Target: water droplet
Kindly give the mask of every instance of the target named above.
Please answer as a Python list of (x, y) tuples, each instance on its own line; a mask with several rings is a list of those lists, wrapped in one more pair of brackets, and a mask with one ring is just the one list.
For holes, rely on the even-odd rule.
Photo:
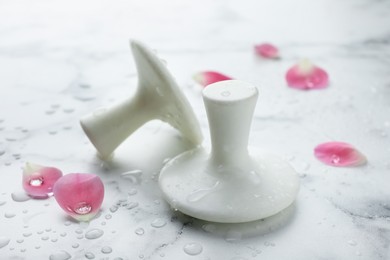
[(88, 253), (85, 253), (85, 257), (88, 259), (94, 259), (95, 257), (96, 256), (92, 253), (90, 252), (86, 252)]
[(80, 215), (84, 215), (90, 213), (92, 209), (91, 205), (85, 202), (81, 202), (78, 204), (79, 205), (75, 207), (74, 212)]
[(49, 239), (49, 236), (45, 236), (41, 237), (41, 240), (46, 241)]
[(71, 258), (72, 257), (68, 252), (61, 250), (63, 251), (60, 251), (51, 255), (50, 255), (49, 259), (52, 260), (67, 260)]
[(24, 239), (17, 239), (16, 242), (19, 243), (23, 243), (24, 241)]
[(79, 244), (78, 243), (74, 243), (73, 245), (72, 243), (72, 248), (78, 248), (79, 246)]
[(161, 218), (156, 218), (151, 224), (151, 226), (156, 228), (160, 228), (166, 225), (166, 223), (165, 219)]
[(26, 233), (23, 233), (23, 236), (25, 237), (29, 237), (33, 234), (30, 232)]
[(142, 236), (145, 232), (143, 228), (137, 228), (135, 231), (136, 234), (141, 236), (141, 234)]
[(68, 113), (73, 113), (74, 112), (74, 108), (65, 108), (64, 107), (63, 112)]
[(198, 243), (187, 243), (183, 248), (184, 252), (188, 254), (189, 255), (197, 255), (201, 253), (203, 249), (202, 245), (201, 245)]
[(137, 189), (133, 188), (128, 191), (128, 195), (132, 196), (136, 194), (137, 194)]
[(226, 97), (230, 96), (231, 95), (230, 91), (223, 91), (222, 93), (221, 91), (221, 96)]
[(67, 234), (68, 233), (64, 232), (60, 234), (61, 237), (65, 237)]
[(5, 154), (5, 150), (0, 150), (0, 156), (4, 155)]
[(82, 234), (84, 231), (81, 229), (76, 229), (75, 232), (77, 234)]
[(105, 216), (105, 220), (106, 218), (107, 220), (112, 218), (112, 215), (108, 214)]
[(112, 248), (108, 246), (104, 246), (101, 250), (102, 253), (107, 254), (111, 253), (112, 252)]
[(128, 180), (133, 183), (137, 184), (141, 182), (141, 180), (142, 170), (137, 169), (135, 170), (129, 171), (121, 174), (121, 177), (127, 180)]
[(25, 192), (15, 192), (11, 194), (12, 199), (17, 202), (24, 202), (31, 199)]
[(336, 155), (332, 155), (331, 158), (331, 163), (336, 165), (339, 164), (340, 160), (340, 157)]
[(115, 205), (113, 206), (111, 206), (109, 210), (113, 213), (117, 211), (118, 209), (119, 208)]
[(215, 191), (216, 187), (219, 185), (219, 181), (217, 181), (214, 185), (208, 188), (205, 188), (197, 189), (187, 196), (187, 201), (191, 202), (195, 202), (200, 200), (208, 195), (214, 191)]
[(131, 209), (135, 208), (139, 206), (139, 203), (135, 202), (129, 202), (126, 207), (126, 209), (130, 210)]
[(56, 135), (58, 133), (57, 130), (56, 130), (52, 129), (54, 130), (50, 130), (47, 132), (51, 135)]
[(209, 233), (213, 233), (217, 231), (217, 227), (215, 225), (211, 224), (206, 224), (202, 226), (202, 229), (207, 232)]
[(16, 214), (11, 212), (7, 212), (4, 214), (5, 218), (12, 218), (16, 216)]
[(6, 201), (0, 201), (0, 206), (4, 206), (2, 205), (6, 204)]
[(242, 233), (238, 231), (232, 230), (228, 230), (230, 231), (227, 231), (225, 239), (228, 242), (233, 242), (231, 243), (239, 241), (242, 239)]
[(34, 178), (36, 179), (31, 179), (29, 183), (29, 185), (36, 187), (41, 186), (43, 183), (43, 178)]
[(357, 242), (353, 240), (349, 240), (348, 243), (350, 246), (356, 246), (357, 244)]
[(103, 230), (97, 229), (93, 229), (89, 230), (85, 235), (85, 238), (90, 239), (96, 239), (100, 237), (104, 234)]
[(50, 110), (46, 110), (45, 113), (47, 115), (51, 115), (55, 113), (56, 111), (52, 109), (48, 109)]
[(10, 239), (6, 237), (0, 236), (0, 249), (8, 245), (10, 241)]
[(51, 242), (55, 242), (54, 243), (58, 241), (58, 239), (57, 238), (53, 238), (52, 237)]
[(165, 165), (172, 159), (168, 157), (169, 158), (165, 158), (162, 163), (164, 165)]

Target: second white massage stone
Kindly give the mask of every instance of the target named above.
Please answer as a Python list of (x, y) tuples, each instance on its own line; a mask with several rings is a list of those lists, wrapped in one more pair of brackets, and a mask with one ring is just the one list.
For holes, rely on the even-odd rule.
[(252, 221), (269, 217), (279, 212), (292, 204), (296, 197), (299, 189), (299, 178), (295, 171), (288, 163), (277, 157), (255, 150), (248, 151), (248, 141), (251, 123), (258, 96), (257, 88), (250, 84), (236, 80), (229, 80), (215, 83), (206, 87), (202, 93), (210, 127), (211, 152), (201, 147), (184, 153), (171, 160), (162, 170), (159, 179), (160, 186), (165, 198), (172, 207), (190, 216), (209, 221), (225, 223), (236, 223)]

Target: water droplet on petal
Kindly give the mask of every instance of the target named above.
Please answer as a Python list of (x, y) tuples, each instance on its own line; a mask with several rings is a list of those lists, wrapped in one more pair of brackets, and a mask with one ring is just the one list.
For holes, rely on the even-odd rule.
[(74, 210), (75, 212), (76, 213), (82, 215), (88, 214), (91, 210), (92, 208), (88, 203), (84, 202), (80, 202), (79, 205), (76, 206)]
[(314, 152), (315, 157), (322, 162), (328, 165), (341, 167), (350, 166), (357, 166), (362, 165), (366, 163), (366, 157), (362, 154), (355, 148), (351, 145), (347, 143), (339, 142), (329, 142), (327, 143), (323, 143), (315, 147)]
[(97, 229), (93, 229), (89, 230), (85, 235), (85, 238), (90, 239), (96, 239), (100, 237), (104, 234), (103, 230)]
[(29, 183), (29, 185), (37, 187), (42, 185), (43, 183), (43, 179), (41, 178), (34, 178), (36, 179), (31, 179)]
[(23, 170), (23, 187), (26, 192), (31, 196), (37, 198), (46, 198), (52, 194), (53, 187), (55, 182), (62, 176), (62, 172), (58, 169), (53, 167), (49, 167), (38, 165), (31, 163), (27, 163)]
[(286, 74), (286, 80), (289, 87), (302, 90), (321, 89), (327, 87), (329, 82), (328, 75), (326, 71), (321, 68), (314, 65), (308, 60), (303, 60), (289, 69)]
[(67, 260), (71, 258), (72, 257), (68, 252), (64, 251), (60, 251), (56, 253), (55, 253), (51, 255), (50, 255), (49, 259), (52, 260)]
[(187, 243), (183, 248), (184, 252), (188, 254), (189, 255), (197, 255), (201, 253), (203, 249), (202, 245), (201, 245), (198, 243)]

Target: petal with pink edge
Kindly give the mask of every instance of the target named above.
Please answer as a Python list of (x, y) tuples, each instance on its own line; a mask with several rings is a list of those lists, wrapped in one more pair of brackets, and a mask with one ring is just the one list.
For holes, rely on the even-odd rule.
[(35, 164), (27, 162), (23, 170), (23, 180), (22, 178), (23, 187), (27, 194), (34, 198), (38, 198), (41, 199), (49, 197), (53, 191), (53, 187), (56, 181), (62, 176), (62, 172), (58, 169), (53, 167), (48, 167)]
[(261, 43), (263, 44), (258, 44), (254, 46), (255, 52), (258, 56), (269, 59), (278, 59), (279, 57), (279, 51), (277, 47), (269, 43)]
[(366, 163), (366, 157), (360, 152), (350, 144), (342, 142), (328, 142), (326, 143), (322, 143), (315, 147), (314, 152), (315, 157), (322, 162), (328, 165), (339, 167), (357, 166), (362, 165)]
[(104, 186), (100, 178), (94, 174), (73, 173), (65, 175), (56, 182), (53, 190), (55, 198), (62, 209), (70, 216), (79, 221), (89, 221), (99, 212), (104, 196)]
[(313, 64), (309, 60), (305, 60), (300, 61), (300, 62), (289, 69), (286, 74), (286, 80), (289, 87), (302, 90), (322, 89), (327, 87), (329, 83), (329, 77), (326, 71), (319, 67)]
[(210, 84), (221, 81), (226, 80), (231, 80), (232, 78), (228, 76), (218, 72), (214, 71), (202, 71), (204, 72), (199, 72), (193, 76), (194, 80), (198, 83), (204, 87), (205, 87)]

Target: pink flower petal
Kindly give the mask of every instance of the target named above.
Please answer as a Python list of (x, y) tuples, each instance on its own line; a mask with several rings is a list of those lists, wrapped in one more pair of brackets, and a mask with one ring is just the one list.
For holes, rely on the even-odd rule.
[(93, 174), (71, 173), (64, 176), (57, 181), (54, 186), (54, 196), (58, 203), (64, 211), (72, 217), (79, 221), (89, 221), (98, 213), (104, 198), (104, 186), (101, 180), (97, 175)]
[(62, 172), (58, 169), (53, 167), (47, 167), (38, 165), (31, 163), (27, 163), (23, 171), (23, 187), (26, 192), (32, 197), (37, 198), (46, 198), (53, 193), (53, 187), (56, 181), (62, 176)]
[(324, 88), (328, 86), (329, 80), (327, 72), (321, 68), (316, 66), (307, 60), (303, 60), (289, 69), (286, 74), (286, 79), (288, 86), (298, 89), (305, 90), (316, 89), (320, 89)]
[(275, 59), (279, 58), (279, 51), (277, 47), (269, 43), (261, 43), (263, 44), (258, 44), (254, 46), (255, 52), (258, 55), (264, 58), (273, 59)]
[(322, 143), (315, 147), (314, 152), (315, 157), (322, 162), (328, 165), (339, 167), (353, 166), (357, 166), (362, 165), (366, 163), (366, 157), (350, 144), (342, 142), (328, 142), (326, 143)]
[(218, 72), (212, 71), (205, 71), (195, 74), (194, 77), (193, 77), (195, 81), (204, 87), (205, 87), (210, 84), (221, 81), (226, 80), (231, 80), (232, 78), (226, 75), (222, 74)]

